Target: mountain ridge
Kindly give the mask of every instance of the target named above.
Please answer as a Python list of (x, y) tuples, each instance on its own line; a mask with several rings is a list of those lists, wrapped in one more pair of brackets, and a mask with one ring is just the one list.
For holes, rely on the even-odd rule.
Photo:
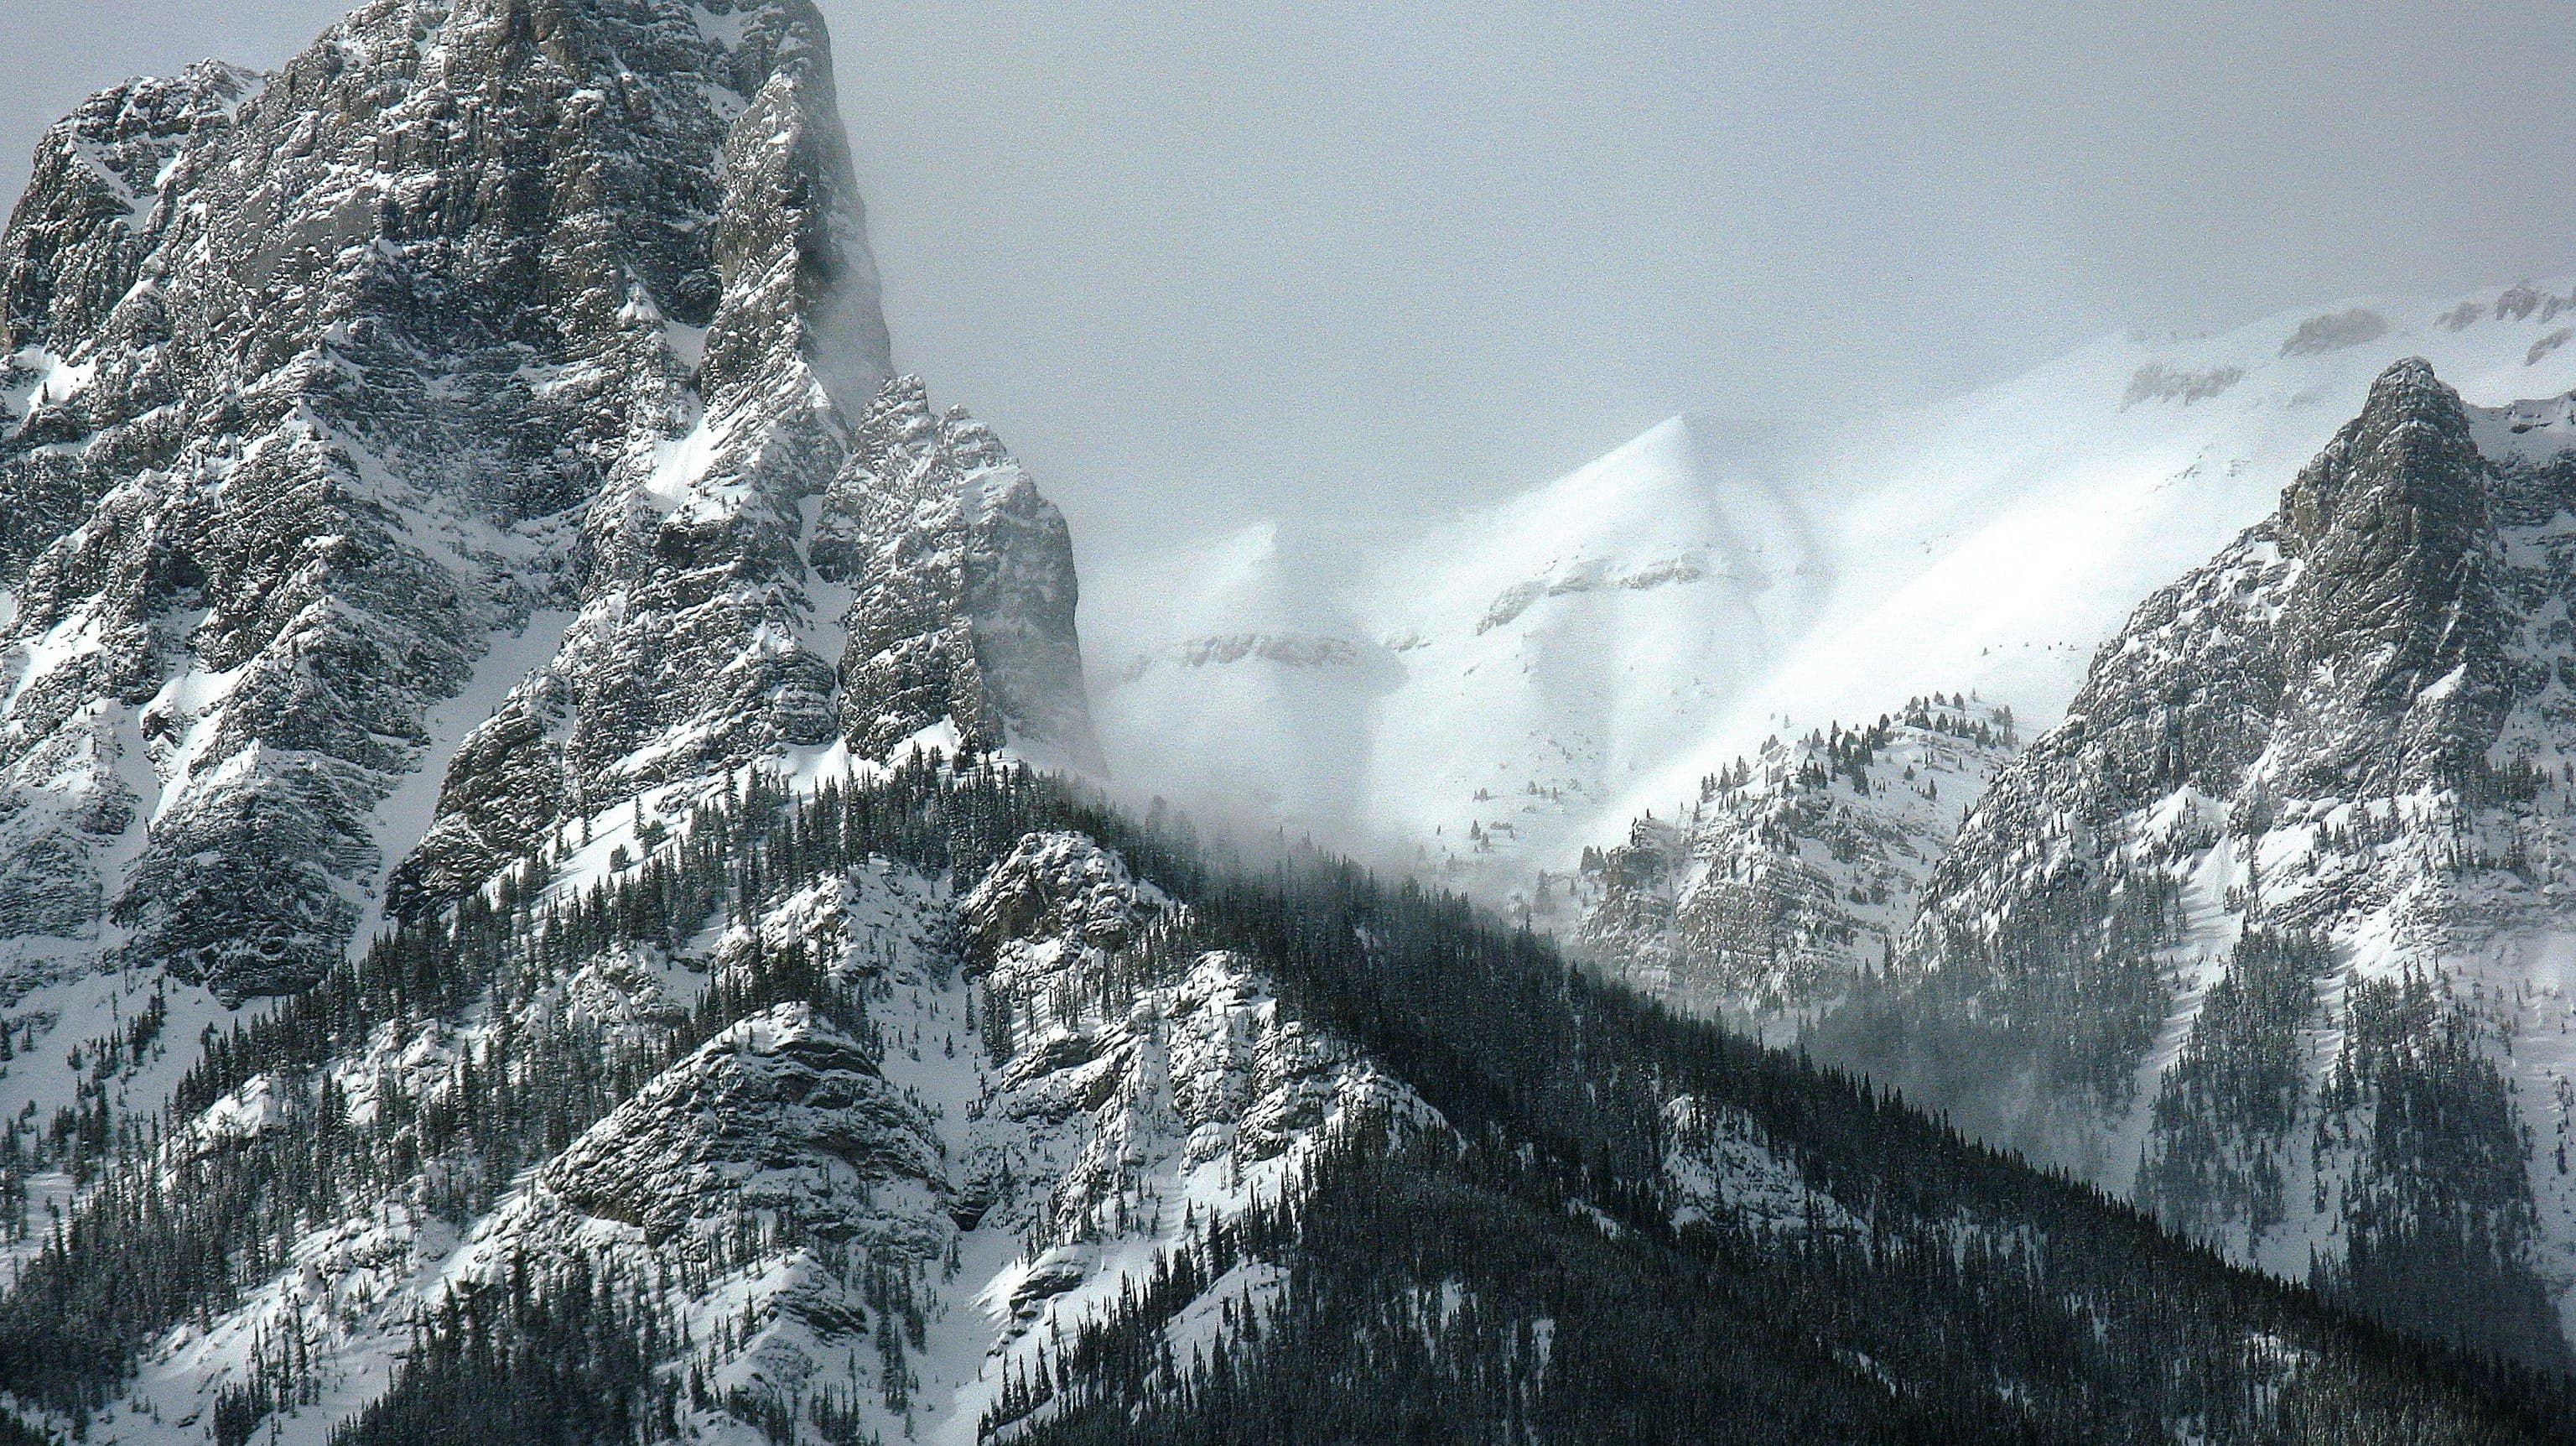
[[(1635, 659), (1634, 693), (1690, 698), (1689, 723), (1659, 731), (1651, 708), (1627, 722), (1514, 685), (1518, 663), (1486, 664), (1445, 691), (1402, 692), (1416, 653), (1371, 647), (1420, 636), (1469, 635), (1511, 588), (1552, 586), (1543, 556), (1456, 604), (1404, 617), (1423, 579), (1503, 566), (1510, 552), (1447, 517), (1366, 523), (1283, 515), (1195, 549), (1104, 572), (1092, 585), (1104, 735), (1136, 799), (1219, 800), (1194, 810), (1258, 836), (1284, 826), (1400, 867), (1423, 867), (1424, 832), (1458, 860), (1453, 879), (1507, 909), (1531, 903), (1538, 868), (1560, 873), (1585, 846), (1616, 847), (1633, 818), (1691, 806), (1701, 779), (1754, 754), (1765, 737), (1867, 723), (1905, 697), (1958, 692), (2013, 706), (2028, 732), (2053, 724), (2077, 690), (2092, 649), (2139, 601), (2256, 522), (2391, 361), (2420, 352), (2483, 404), (2576, 390), (2576, 350), (2539, 344), (2567, 325), (2576, 282), (2561, 279), (2440, 298), (2368, 297), (2289, 311), (2204, 337), (2109, 336), (2014, 378), (1891, 418), (1827, 398), (1771, 445), (1736, 445), (1722, 427), (1704, 456), (1723, 530), (1776, 538), (1816, 585), (1795, 598), (1758, 594), (1740, 658), (1694, 653), (1687, 640)], [(1611, 767), (1590, 769), (1603, 797), (1551, 799), (1529, 816), (1526, 784), (1564, 785), (1536, 763), (1428, 788), (1425, 762), (1404, 752), (1408, 735), (1531, 717), (1541, 738), (1595, 737)], [(1188, 677), (1188, 702), (1225, 722), (1176, 728), (1164, 694)], [(1609, 550), (1612, 572), (1643, 571), (1683, 546)], [(1496, 851), (1458, 850), (1453, 834), (1511, 822)], [(1504, 812), (1477, 809), (1477, 788), (1521, 799)], [(1391, 779), (1384, 799), (1350, 781), (1374, 768)], [(1539, 530), (1580, 534), (1581, 516)], [(2317, 326), (2361, 312), (2379, 323)], [(1467, 752), (1500, 755), (1514, 738)]]
[[(50, 534), (1, 559), (0, 847), (0, 1438), (196, 1445), (614, 1441), (836, 1446), (893, 1440), (1285, 1439), (1430, 1430), (1489, 1438), (2484, 1442), (2555, 1439), (2566, 1388), (2537, 1373), (2370, 1327), (2318, 1292), (2234, 1268), (2094, 1190), (1973, 1144), (1873, 1087), (1606, 987), (1464, 897), (1291, 845), (1235, 857), (1168, 806), (1136, 821), (1048, 766), (1095, 760), (1069, 529), (989, 430), (893, 367), (817, 12), (802, 0), (371, 0), (264, 84), (217, 67), (103, 98), (49, 138), (43, 185), (0, 236), (0, 512)], [(1221, 630), (1186, 667), (1351, 667), (1417, 706), (1515, 663), (1601, 724), (1584, 741), (1616, 769), (1627, 722), (1683, 730), (1699, 711), (1656, 648), (1735, 678), (1753, 629), (1802, 610), (1810, 535), (1760, 476), (1710, 483), (1709, 439), (1681, 427), (1538, 509), (1483, 520), (1487, 548), (1387, 564), (1447, 629), (1318, 650), (1315, 631)], [(1871, 794), (1817, 935), (1887, 919), (1948, 812), (1913, 806), (1895, 754), (1982, 771), (1989, 721), (1956, 696), (1869, 743), (1835, 732), (1780, 769)], [(1424, 734), (1375, 764), (1466, 800), (1461, 857), (1503, 856), (1597, 779), (1538, 771), (1552, 712), (1498, 709), (1489, 750)], [(1785, 775), (1746, 807), (1750, 835), (1795, 811)]]
[[(48, 136), (40, 180), (0, 243), (11, 400), (0, 482), (38, 532), (10, 568), (12, 680), (0, 758), (17, 798), (59, 801), (12, 819), (11, 931), (172, 967), (230, 1000), (296, 986), (349, 945), (362, 918), (435, 907), (603, 804), (775, 752), (828, 746), (873, 682), (807, 643), (822, 589), (805, 556), (809, 498), (827, 497), (892, 369), (819, 15), (792, 0), (715, 9), (638, 1), (563, 7), (369, 5), (263, 84), (221, 66), (108, 94)], [(874, 541), (943, 528), (937, 499), (973, 493), (973, 566), (1017, 580), (933, 592), (918, 605), (971, 617), (943, 704), (986, 746), (1010, 728), (1088, 758), (1068, 533), (997, 443), (961, 414), (944, 422), (963, 458), (919, 479), (921, 515), (872, 519)], [(477, 661), (539, 611), (574, 611), (559, 648), (460, 743), (427, 736), (425, 715), (469, 684)], [(419, 767), (448, 770), (426, 840), (375, 837), (368, 815)], [(944, 716), (916, 709), (899, 735), (853, 715), (846, 726), (874, 757)], [(104, 193), (151, 169), (151, 196), (111, 210)], [(910, 565), (933, 572), (963, 565), (926, 546)], [(885, 406), (926, 409), (917, 382)]]
[[(2246, 1261), (2317, 1282), (2397, 1321), (2554, 1367), (2564, 1363), (2570, 1228), (2562, 1156), (2537, 1149), (2564, 1116), (2566, 1061), (2554, 1046), (2565, 719), (2565, 526), (2575, 465), (2565, 399), (2471, 408), (2419, 358), (2386, 367), (2359, 411), (2280, 492), (2279, 509), (2139, 605), (2099, 650), (2062, 719), (1984, 774), (1942, 780), (1974, 794), (1954, 835), (1896, 833), (1916, 849), (1920, 904), (1878, 960), (1850, 942), (1829, 949), (1796, 1038), (1948, 1112), (1967, 1129), (2077, 1171)], [(1614, 970), (1668, 956), (1658, 987), (1702, 1008), (1742, 1011), (1782, 946), (1774, 939), (1741, 964), (1655, 902), (1700, 887), (1644, 826), (1585, 902), (1583, 937)], [(1731, 773), (1685, 852), (1704, 861), (1743, 846), (1759, 861), (1860, 853), (1811, 808), (1742, 840)], [(1811, 740), (1815, 786), (1866, 772), (1879, 732), (1842, 729)], [(1724, 983), (1706, 998), (1682, 986), (1695, 969)]]

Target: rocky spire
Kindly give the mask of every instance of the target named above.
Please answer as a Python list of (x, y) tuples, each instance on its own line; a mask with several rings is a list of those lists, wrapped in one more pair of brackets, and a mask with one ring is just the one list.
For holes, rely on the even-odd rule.
[(1076, 630), (1078, 586), (1068, 527), (989, 428), (957, 406), (936, 414), (918, 378), (890, 382), (859, 428), (859, 443), (825, 499), (814, 547), (816, 571), (853, 588), (841, 674), (840, 726), (854, 753), (878, 758), (942, 719), (953, 721), (962, 739), (981, 749), (1012, 743), (1088, 768), (1098, 764)]
[(2290, 788), (2309, 793), (2392, 789), (2410, 781), (2475, 787), (2503, 713), (2497, 608), (2486, 592), (2491, 467), (2475, 447), (2460, 399), (2422, 360), (2409, 358), (2392, 365), (2373, 385), (2363, 410), (2285, 490), (2278, 519), (2281, 549), (2302, 565), (2279, 619), (2280, 670), (2287, 690), (2279, 749)]
[(429, 709), (464, 686), (490, 644), (542, 609), (581, 609), (560, 655), (465, 752), (484, 772), (450, 779), (452, 829), (405, 887), (482, 877), (568, 807), (833, 731), (833, 659), (804, 643), (802, 507), (837, 471), (847, 446), (840, 406), (868, 398), (891, 368), (822, 22), (803, 0), (379, 0), (347, 18), (266, 82), (217, 65), (107, 91), (50, 134), (0, 250), (0, 581), (20, 602), (0, 645), (1, 928), (24, 927), (173, 969), (234, 996), (295, 987), (343, 950), (398, 839), (381, 836), (378, 805), (433, 748)]

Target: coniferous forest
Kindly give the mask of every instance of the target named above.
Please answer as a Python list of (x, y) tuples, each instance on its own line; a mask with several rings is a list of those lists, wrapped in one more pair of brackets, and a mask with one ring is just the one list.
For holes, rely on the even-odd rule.
[[(295, 1075), (388, 1024), (434, 1018), (614, 940), (672, 940), (875, 856), (969, 877), (1033, 832), (1068, 829), (1102, 840), (1187, 907), (1178, 924), (1134, 939), (1110, 977), (1143, 984), (1216, 947), (1257, 960), (1287, 1008), (1365, 1048), (1442, 1114), (1447, 1133), (1357, 1132), (1313, 1160), (1291, 1188), (1232, 1219), (1195, 1221), (1144, 1283), (1005, 1382), (985, 1432), (1026, 1441), (2166, 1441), (2183, 1422), (2198, 1441), (2493, 1442), (2558, 1439), (2575, 1404), (2563, 1383), (2359, 1320), (2316, 1291), (2236, 1269), (2098, 1191), (1975, 1144), (1861, 1081), (1670, 1013), (1569, 967), (1549, 946), (1454, 899), (1306, 850), (1261, 863), (1206, 857), (1176, 830), (1147, 830), (1023, 767), (952, 766), (934, 754), (871, 782), (788, 798), (752, 775), (641, 864), (572, 898), (531, 908), (533, 873), (443, 919), (406, 927), (274, 1014), (214, 1035), (170, 1110), (184, 1116), (258, 1075)], [(146, 1339), (224, 1308), (279, 1264), (296, 1231), (427, 1158), (473, 1162), (442, 1181), (461, 1221), (676, 1055), (762, 1007), (801, 998), (866, 1036), (869, 1003), (799, 956), (754, 954), (646, 1045), (565, 1035), (508, 1044), (525, 1065), (442, 1092), (435, 1120), (390, 1107), (355, 1125), (325, 1090), (284, 1129), (155, 1166), (169, 1117), (115, 1122), (122, 1150), (92, 1163), (98, 1187), (33, 1257), (0, 1308), (0, 1378), (14, 1395), (77, 1419), (105, 1403)], [(710, 1389), (667, 1335), (662, 1303), (691, 1282), (564, 1266), (528, 1269), (423, 1316), (394, 1389), (339, 1431), (346, 1442), (659, 1442)], [(1804, 1220), (1727, 1207), (1680, 1210), (1667, 1163), (1680, 1099), (1740, 1112), (1815, 1194)], [(220, 1446), (237, 1446), (315, 1382), (288, 1339), (208, 1422)], [(733, 1403), (775, 1440), (858, 1439), (836, 1401), (817, 1395), (793, 1419), (774, 1401)]]
[[(1029, 13), (923, 47), (876, 22), (836, 55), (825, 0), (346, 0), (319, 35), (120, 80), (180, 36), (114, 37), (93, 0), (0, 3), (0, 150), (29, 160), (0, 222), (0, 1446), (1591, 1446), (1591, 1443), (2119, 1443), (2119, 1446), (2576, 1446), (2576, 282), (2380, 297), (2218, 334), (2111, 338), (1946, 403), (1923, 388), (2020, 350), (1943, 323), (1837, 380), (1770, 366), (1772, 418), (1685, 413), (1553, 481), (1490, 493), (1419, 463), (1517, 445), (1445, 421), (1477, 367), (1547, 394), (1456, 414), (1542, 423), (1549, 450), (1619, 389), (1731, 395), (1739, 357), (1806, 336), (1886, 344), (1923, 316), (1905, 285), (1841, 284), (1833, 248), (1671, 244), (1673, 215), (1762, 227), (1822, 212), (1759, 203), (1816, 168), (1725, 164), (1701, 127), (1595, 151), (1633, 167), (1680, 155), (1715, 208), (1624, 171), (1588, 193), (1567, 136), (1665, 124), (1747, 76), (1960, 75), (1900, 26), (1783, 28), (1690, 70), (1724, 28), (1462, 12), (1478, 44), (1393, 68), (1372, 7), (1296, 7), (1294, 34), (1235, 49)], [(934, 255), (1013, 262), (1106, 239), (1079, 296), (1112, 319), (1030, 347), (1012, 321), (905, 341), (1005, 394), (963, 398), (899, 367), (885, 290)], [(1774, 309), (1663, 376), (1597, 361), (1617, 308), (1591, 304), (1624, 267), (1669, 268)], [(1492, 308), (1474, 220), (1518, 184), (1514, 337), (1381, 416), (1382, 361), (1461, 357), (1457, 320)], [(2118, 214), (2148, 172), (2183, 178), (2190, 219), (2262, 188), (2192, 184), (2223, 145), (2141, 170), (2115, 150), (2036, 133), (1993, 176), (2071, 176), (2065, 154), (2111, 157)], [(1062, 388), (1044, 452), (1123, 456), (1066, 497), (960, 401), (1033, 407)], [(1206, 263), (1207, 216), (1286, 217), (1293, 285)], [(1074, 138), (1125, 103), (1189, 166), (1182, 192)], [(2498, 107), (2482, 34), (2458, 125), (2326, 127), (2338, 145), (2485, 137)], [(2124, 58), (2078, 25), (2007, 50), (2089, 84)], [(167, 6), (231, 35), (320, 21), (325, 0)], [(1884, 149), (1774, 126), (1841, 163), (1882, 233)], [(1541, 120), (1477, 151), (1496, 165), (1350, 144)], [(2358, 167), (2556, 193), (2543, 166)], [(2408, 84), (2351, 84), (2335, 103), (2407, 100), (2433, 28), (2402, 47)], [(2013, 232), (1927, 215), (1911, 255)], [(1066, 442), (1103, 394), (1159, 420)], [(1026, 314), (1028, 277), (948, 289)], [(1347, 185), (1352, 155), (1394, 155), (1395, 188)], [(908, 254), (876, 255), (862, 174)]]

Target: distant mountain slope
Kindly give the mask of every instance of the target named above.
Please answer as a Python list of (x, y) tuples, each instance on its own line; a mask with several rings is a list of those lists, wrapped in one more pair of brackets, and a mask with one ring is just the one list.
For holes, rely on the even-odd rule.
[(1273, 821), (1463, 882), (1511, 881), (1577, 846), (1604, 802), (1698, 738), (1708, 717), (1755, 685), (1808, 623), (1832, 579), (1799, 505), (1731, 465), (1693, 422), (1676, 418), (1582, 469), (1493, 510), (1372, 537), (1328, 525), (1268, 524), (1094, 588), (1096, 630), (1128, 650), (1104, 656), (1097, 692), (1115, 774), (1134, 789), (1162, 793), (1204, 815), (1260, 829)]
[(2400, 357), (2421, 356), (2469, 400), (2489, 407), (2576, 390), (2576, 278), (2437, 300), (2366, 298), (2284, 313), (2220, 334), (2192, 339), (2108, 338), (2016, 379), (1888, 419), (1839, 414), (1795, 472), (1831, 509), (1814, 527), (1840, 586), (1816, 623), (1756, 690), (1710, 722), (1706, 744), (1623, 799), (1622, 818), (1687, 799), (1696, 781), (1777, 729), (1874, 718), (1901, 697), (1961, 690), (2013, 707), (2032, 732), (2054, 723), (2077, 692), (2094, 650), (2146, 596), (2204, 560), (2269, 512), (2282, 489), (2362, 406), (2373, 379)]
[[(2551, 282), (2434, 301), (2365, 299), (2278, 315), (2214, 337), (2106, 339), (2017, 379), (1889, 418), (1852, 403), (1790, 421), (1795, 444), (1766, 456), (1713, 447), (1687, 420), (1668, 423), (1565, 479), (1470, 516), (1364, 529), (1286, 516), (1217, 543), (1091, 579), (1089, 619), (1106, 643), (1095, 687), (1114, 770), (1141, 798), (1156, 792), (1261, 831), (1281, 822), (1392, 861), (1428, 866), (1498, 902), (1531, 901), (1536, 869), (1563, 872), (1585, 845), (1613, 846), (1636, 817), (1689, 808), (1703, 779), (1754, 753), (1765, 737), (1867, 722), (1907, 697), (1960, 692), (2015, 709), (2027, 732), (2053, 724), (2076, 692), (2093, 649), (2138, 602), (2261, 518), (2293, 475), (2361, 405), (2370, 380), (2400, 356), (2422, 355), (2474, 401), (2489, 406), (2576, 389), (2576, 282)], [(1647, 579), (1685, 555), (1710, 560), (1700, 581), (1625, 592), (1609, 579)]]
[(2065, 1161), (2254, 1261), (2322, 1279), (2406, 1323), (2563, 1363), (2562, 1321), (2576, 1317), (2576, 1193), (2563, 1150), (2575, 1091), (2562, 972), (2576, 924), (2565, 899), (2569, 770), (2576, 758), (2576, 655), (2568, 631), (2576, 584), (2576, 401), (2470, 408), (2420, 360), (2387, 369), (2356, 416), (2282, 493), (2278, 511), (2146, 601), (2098, 654), (2065, 719), (2003, 769), (1931, 876), (1920, 914), (1893, 967), (1825, 1022), (1816, 1043), (1950, 1109), (1973, 1128)]

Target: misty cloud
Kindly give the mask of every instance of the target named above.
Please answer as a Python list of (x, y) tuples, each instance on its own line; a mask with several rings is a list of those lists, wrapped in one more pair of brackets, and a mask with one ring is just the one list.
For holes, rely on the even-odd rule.
[[(1108, 558), (1281, 511), (1386, 514), (1474, 502), (1559, 473), (1685, 408), (1796, 432), (2002, 377), (2092, 335), (2135, 325), (2200, 329), (2371, 292), (2444, 293), (2567, 270), (2576, 194), (2554, 181), (2576, 68), (2576, 10), (2531, 0), (2477, 12), (2420, 4), (1713, 7), (1635, 3), (1570, 12), (1445, 1), (1409, 7), (1064, 3), (863, 5), (827, 0), (901, 364), (930, 374), (1009, 437), (1070, 515), (1086, 556)], [(0, 12), (0, 185), (15, 195), (37, 130), (96, 86), (212, 53), (274, 65), (336, 16), (344, 0), (16, 0)]]

